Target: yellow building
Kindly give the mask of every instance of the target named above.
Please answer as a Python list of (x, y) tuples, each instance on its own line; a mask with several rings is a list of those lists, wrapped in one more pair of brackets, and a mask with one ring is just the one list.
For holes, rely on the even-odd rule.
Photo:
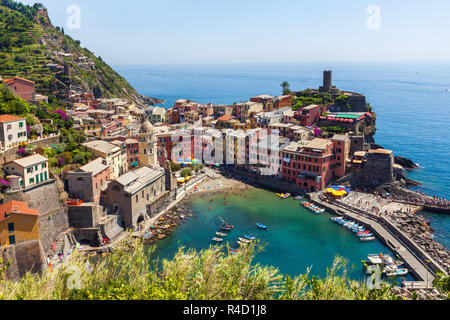
[(7, 245), (13, 245), (17, 243), (30, 241), (33, 240), (39, 240), (38, 223), (39, 211), (37, 210), (28, 208), (27, 203), (19, 201), (12, 200), (0, 206), (0, 246)]

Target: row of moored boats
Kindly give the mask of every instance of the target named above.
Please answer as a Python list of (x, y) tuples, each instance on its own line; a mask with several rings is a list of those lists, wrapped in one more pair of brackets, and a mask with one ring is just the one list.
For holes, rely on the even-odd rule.
[(354, 221), (346, 219), (343, 217), (334, 217), (330, 219), (339, 225), (340, 225), (350, 230), (354, 233), (355, 233), (359, 240), (362, 241), (374, 241), (375, 237), (373, 233), (368, 229)]
[[(232, 231), (234, 229), (234, 225), (229, 224), (219, 217), (222, 221), (223, 223), (221, 227), (220, 226), (220, 231), (216, 232), (216, 237), (212, 238), (212, 241), (217, 243), (221, 243), (225, 240), (223, 238), (228, 236), (228, 233)], [(241, 237), (238, 237), (237, 244), (239, 245), (236, 247), (230, 247), (228, 251), (232, 254), (236, 254), (239, 250), (241, 246), (248, 244), (257, 240), (256, 236), (252, 234), (245, 234)], [(258, 229), (266, 230), (267, 226), (261, 223), (257, 223), (256, 225)]]

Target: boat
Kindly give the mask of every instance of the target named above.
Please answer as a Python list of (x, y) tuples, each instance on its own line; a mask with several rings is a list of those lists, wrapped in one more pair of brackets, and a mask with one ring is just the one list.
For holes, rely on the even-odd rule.
[(214, 237), (212, 240), (212, 241), (217, 242), (223, 242), (223, 239), (221, 238)]
[(398, 267), (394, 265), (391, 265), (384, 268), (383, 273), (390, 277), (401, 276), (408, 274), (408, 269), (404, 268), (398, 268)]
[(239, 249), (237, 246), (237, 248), (231, 247), (229, 248), (229, 252), (230, 254), (234, 254), (238, 253)]
[(281, 194), (279, 193), (275, 194), (282, 199), (286, 199), (290, 197), (292, 195), (289, 193), (284, 193), (286, 194), (282, 193)]
[(330, 220), (336, 223), (339, 221), (340, 221), (345, 218), (341, 217), (332, 217)]
[(373, 233), (369, 233), (369, 234), (358, 235), (357, 237), (360, 239), (365, 238), (374, 237), (374, 234)]
[(302, 196), (297, 196), (296, 195), (295, 200), (302, 200), (305, 198)]
[(246, 239), (251, 240), (255, 240), (258, 238), (254, 237), (256, 236), (250, 235), (245, 234), (244, 237)]
[(369, 254), (368, 257), (369, 264), (374, 265), (381, 265), (383, 262), (382, 257), (379, 256), (381, 255), (375, 254)]
[(244, 238), (239, 237), (238, 239), (240, 239), (238, 240), (244, 243), (251, 243), (252, 241), (253, 240), (249, 240)]
[(358, 239), (361, 241), (374, 241), (376, 238), (373, 236), (369, 237), (362, 237)]
[(263, 225), (265, 224), (257, 223), (256, 226), (260, 229), (265, 229), (263, 230), (267, 229), (267, 226)]
[(221, 227), (222, 232), (223, 231), (229, 232), (232, 231), (232, 228), (228, 226), (224, 225)]
[(227, 235), (227, 234), (219, 232), (217, 232), (216, 235), (220, 237), (226, 237)]

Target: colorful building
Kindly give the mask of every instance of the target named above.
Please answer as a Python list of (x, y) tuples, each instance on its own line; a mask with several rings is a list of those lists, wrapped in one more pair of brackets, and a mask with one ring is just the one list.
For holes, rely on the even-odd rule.
[(13, 200), (1, 205), (0, 206), (0, 246), (7, 245), (13, 245), (17, 243), (25, 242), (35, 240), (39, 240), (38, 221), (40, 211), (28, 208), (27, 203)]
[(3, 166), (4, 171), (9, 175), (20, 176), (20, 187), (25, 188), (31, 187), (47, 181), (49, 180), (48, 165), (48, 159), (38, 154), (34, 155), (12, 161), (5, 164)]
[(3, 147), (7, 148), (13, 145), (17, 144), (21, 142), (27, 141), (27, 137), (26, 120), (23, 118), (18, 117), (9, 115), (0, 115), (0, 136), (1, 142)]

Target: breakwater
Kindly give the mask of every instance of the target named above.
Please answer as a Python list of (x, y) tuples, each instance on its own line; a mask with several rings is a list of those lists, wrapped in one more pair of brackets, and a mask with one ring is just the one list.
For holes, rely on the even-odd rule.
[[(386, 219), (382, 218), (377, 219), (367, 212), (360, 210), (321, 198), (317, 192), (309, 195), (310, 200), (324, 207), (328, 210), (338, 215), (347, 217), (370, 228), (385, 245), (402, 258), (408, 268), (419, 280), (406, 282), (404, 284), (405, 287), (420, 289), (419, 288), (431, 289), (433, 280), (435, 279), (434, 271), (439, 270), (445, 272), (428, 254), (421, 249), (401, 231)], [(429, 261), (426, 265), (425, 261)]]

